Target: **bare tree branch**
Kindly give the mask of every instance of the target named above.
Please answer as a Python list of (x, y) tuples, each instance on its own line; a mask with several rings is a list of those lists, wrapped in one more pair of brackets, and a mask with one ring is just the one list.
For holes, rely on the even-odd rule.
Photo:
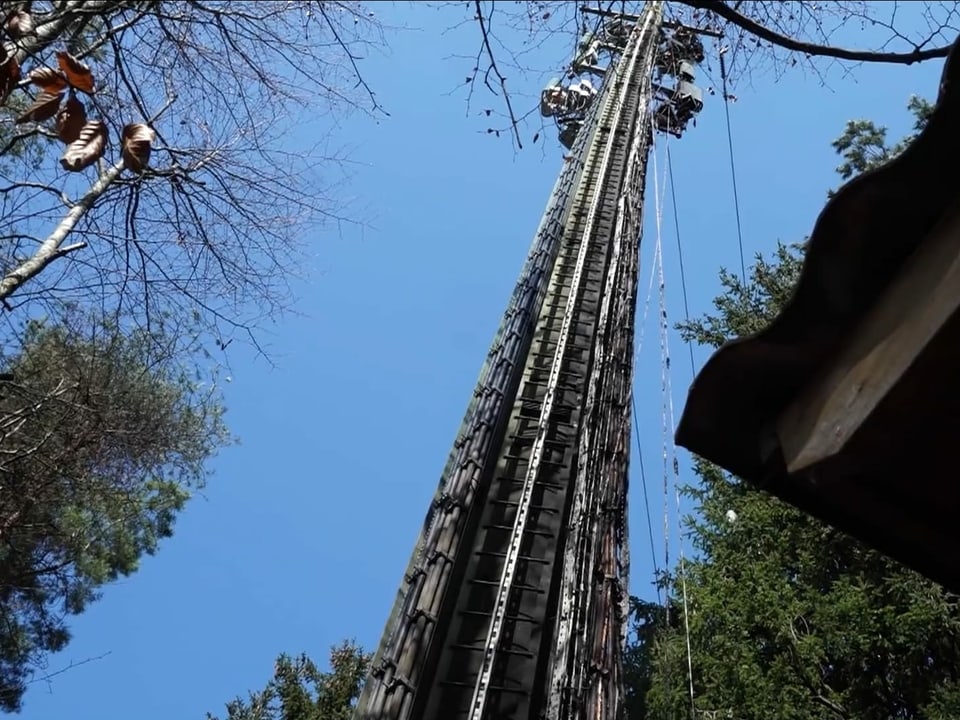
[[(922, 51), (919, 46), (910, 52), (904, 53), (858, 50), (854, 50), (805, 42), (777, 32), (753, 20), (720, 0), (677, 0), (682, 4), (697, 9), (706, 10), (738, 26), (756, 37), (791, 51), (802, 53), (809, 56), (819, 56), (859, 62), (902, 64), (910, 64), (947, 56), (951, 48), (950, 44)], [(737, 2), (736, 7), (744, 4)]]
[[(65, 254), (61, 248), (62, 244), (74, 229), (78, 221), (92, 208), (95, 203), (119, 176), (123, 169), (123, 163), (118, 163), (101, 176), (81, 199), (73, 205), (67, 214), (31, 257), (6, 274), (0, 282), (0, 301), (6, 300), (10, 296), (24, 283), (39, 275), (50, 263)], [(85, 242), (74, 246), (74, 248), (85, 247)]]
[[(253, 342), (260, 323), (291, 307), (290, 284), (304, 264), (302, 254), (308, 234), (327, 223), (362, 222), (362, 218), (346, 218), (335, 191), (343, 165), (339, 154), (305, 140), (334, 126), (334, 112), (387, 115), (360, 73), (363, 51), (383, 42), (378, 25), (360, 3), (305, 0), (262, 2), (246, 0), (92, 0), (88, 2), (32, 2), (34, 33), (4, 43), (5, 52), (14, 53), (24, 78), (0, 113), (0, 186), (0, 216), (12, 241), (0, 247), (0, 298), (10, 310), (28, 305), (51, 316), (77, 303), (98, 304), (112, 312), (132, 313), (147, 328), (157, 313), (198, 313), (217, 344), (226, 344), (234, 331)], [(57, 68), (54, 51), (64, 47), (89, 65), (98, 84), (93, 93), (79, 93), (88, 119), (104, 122), (106, 136), (116, 142), (131, 122), (147, 126), (155, 133), (149, 166), (135, 173), (114, 156), (115, 144), (104, 147), (106, 165), (90, 180), (86, 173), (63, 174), (45, 158), (60, 141), (49, 123), (28, 123), (15, 131), (8, 124), (38, 93), (28, 73), (36, 67)], [(151, 118), (152, 109), (173, 102), (168, 116)], [(74, 235), (77, 241), (69, 254), (59, 250)]]

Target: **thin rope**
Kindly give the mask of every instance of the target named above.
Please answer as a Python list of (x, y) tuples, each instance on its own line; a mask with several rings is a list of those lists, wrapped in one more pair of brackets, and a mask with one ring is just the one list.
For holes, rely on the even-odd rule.
[[(675, 431), (674, 412), (670, 374), (669, 330), (663, 262), (662, 241), (663, 198), (656, 189), (657, 202), (656, 213), (656, 244), (654, 264), (658, 275), (660, 320), (659, 324), (661, 355), (661, 389), (663, 396), (663, 413), (662, 418), (663, 438), (665, 527), (665, 535), (669, 536), (669, 484), (672, 470), (678, 525), (681, 521), (681, 504), (679, 484), (679, 464), (676, 454), (676, 446), (672, 439)], [(693, 678), (692, 653), (689, 625), (689, 609), (686, 578), (685, 556), (682, 530), (678, 533), (679, 553), (679, 564), (684, 625), (691, 715), (691, 720), (696, 718), (695, 694)], [(657, 182), (656, 167), (656, 155), (654, 152), (655, 182)]]
[[(669, 339), (665, 293), (662, 291), (663, 343), (666, 349), (664, 363), (666, 378), (666, 393), (668, 414), (666, 426), (668, 430), (664, 439), (672, 449), (672, 468), (678, 527), (682, 524), (682, 514), (679, 469), (676, 444), (672, 441), (676, 429), (675, 421), (670, 368)], [(696, 715), (692, 660), (692, 652), (689, 621), (689, 609), (686, 576), (685, 553), (682, 529), (678, 530), (679, 564), (687, 660), (688, 680), (692, 720)], [(662, 256), (662, 252), (659, 256), (659, 266), (661, 281), (661, 288), (664, 288)]]
[[(685, 317), (685, 321), (689, 326), (690, 318), (689, 305), (682, 246), (679, 225), (679, 216), (670, 148), (666, 147), (666, 161), (668, 166), (670, 190), (674, 218), (681, 283)], [(696, 375), (694, 355), (692, 343), (688, 337), (686, 343), (689, 353), (691, 372), (691, 381)]]
[[(655, 254), (652, 266), (652, 274), (657, 272), (659, 255), (661, 251), (662, 221), (664, 198), (666, 186), (666, 167), (664, 167), (664, 173), (663, 194), (660, 189), (659, 173), (656, 146), (652, 152), (654, 184), (656, 236)], [(664, 572), (669, 574), (670, 562), (669, 482), (666, 470), (668, 466), (667, 447), (664, 439), (662, 453), (665, 471), (663, 487), (664, 515), (663, 527), (664, 535)], [(670, 619), (669, 593), (667, 593), (664, 605), (666, 622), (669, 627)], [(661, 372), (661, 382), (662, 388), (666, 378), (662, 367)], [(664, 352), (663, 339), (661, 334), (660, 341), (662, 358)], [(666, 408), (665, 403), (662, 408), (662, 417), (666, 417)], [(662, 308), (658, 328), (662, 323)], [(662, 403), (666, 402), (662, 395)], [(662, 284), (660, 288), (662, 294)]]
[[(636, 445), (640, 467), (641, 479), (652, 561), (655, 576), (658, 580), (655, 585), (658, 602), (666, 608), (667, 604), (663, 599), (659, 582), (661, 569), (657, 560), (653, 528), (652, 514), (641, 441), (636, 396), (632, 394), (633, 423)], [(635, 343), (634, 363), (640, 358), (652, 300), (656, 273), (656, 265), (652, 264), (639, 330)], [(656, 194), (658, 185), (656, 181), (657, 173), (657, 162), (654, 148), (653, 156), (655, 189)], [(651, 119), (651, 137), (656, 138), (655, 128)], [(667, 567), (669, 564), (669, 550), (665, 548), (667, 559)]]
[(736, 175), (734, 149), (731, 126), (729, 104), (729, 96), (727, 90), (727, 78), (723, 52), (722, 50), (719, 56), (726, 123), (730, 163), (736, 218), (741, 269), (741, 280), (745, 285), (745, 268), (744, 251), (740, 210)]
[[(639, 464), (651, 555), (655, 577), (659, 577), (660, 571), (656, 553), (653, 528), (652, 514), (640, 434), (640, 429), (638, 415), (638, 407), (635, 393), (631, 392), (631, 396), (634, 432)], [(634, 349), (634, 364), (641, 355), (645, 330), (653, 293), (654, 270), (651, 268), (650, 280), (646, 297), (639, 330)], [(655, 583), (658, 602), (661, 602), (661, 593), (659, 584)]]
[[(637, 415), (637, 407), (635, 399), (633, 401), (633, 416), (634, 431), (637, 437), (636, 444), (640, 468), (641, 482), (642, 486), (652, 560), (655, 576), (659, 576), (660, 571), (657, 562), (654, 539), (652, 517), (641, 443), (639, 439), (640, 430)], [(655, 584), (657, 595), (658, 603), (661, 602), (661, 593), (659, 584)]]

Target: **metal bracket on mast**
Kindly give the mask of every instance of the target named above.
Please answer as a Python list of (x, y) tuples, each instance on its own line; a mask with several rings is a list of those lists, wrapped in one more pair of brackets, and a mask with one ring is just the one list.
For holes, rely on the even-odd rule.
[[(582, 125), (583, 116), (597, 92), (588, 78), (576, 79), (584, 73), (603, 77), (607, 69), (599, 64), (601, 52), (607, 53), (610, 63), (620, 53), (635, 24), (643, 16), (584, 6), (580, 6), (581, 12), (611, 19), (600, 26), (596, 32), (586, 32), (579, 43), (576, 57), (569, 67), (567, 77), (571, 82), (565, 85), (560, 78), (553, 78), (541, 93), (540, 111), (543, 117), (554, 117), (558, 126), (560, 143), (567, 149), (571, 147)], [(675, 78), (674, 87), (667, 87), (659, 82), (654, 85), (661, 103), (654, 113), (655, 125), (659, 131), (681, 137), (688, 124), (703, 107), (703, 92), (694, 82), (694, 65), (704, 61), (704, 47), (698, 36), (723, 37), (718, 31), (687, 26), (674, 22), (663, 22), (660, 27), (661, 45), (657, 53), (656, 67), (661, 80), (666, 74)]]
[(695, 75), (694, 64), (702, 63), (705, 57), (703, 44), (697, 35), (695, 29), (673, 24), (674, 28), (661, 28), (661, 39), (656, 58), (656, 68), (661, 80), (666, 74), (676, 79), (672, 89), (659, 82), (654, 85), (661, 102), (654, 114), (655, 127), (660, 131), (681, 137), (687, 125), (703, 109), (703, 94), (701, 89), (694, 84)]
[(591, 80), (583, 75), (603, 77), (609, 68), (600, 64), (602, 54), (608, 59), (608, 65), (623, 51), (634, 24), (616, 20), (606, 24), (595, 33), (586, 32), (579, 42), (576, 54), (566, 72), (566, 84), (559, 78), (553, 78), (541, 93), (540, 110), (542, 116), (555, 118), (559, 131), (559, 139), (564, 148), (571, 149), (581, 127), (587, 110), (597, 95), (597, 91)]

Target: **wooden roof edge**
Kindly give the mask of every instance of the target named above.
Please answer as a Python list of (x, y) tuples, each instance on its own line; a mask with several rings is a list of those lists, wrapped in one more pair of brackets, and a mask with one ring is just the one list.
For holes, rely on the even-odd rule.
[[(772, 426), (791, 435), (787, 447), (790, 466), (795, 469), (814, 461), (807, 446), (807, 460), (802, 457), (801, 427), (810, 431), (811, 419), (803, 423), (798, 397), (810, 383), (833, 387), (834, 399), (846, 376), (838, 370), (828, 380), (823, 366), (845, 351), (848, 365), (856, 350), (841, 350), (866, 317), (868, 324), (886, 318), (890, 333), (893, 295), (905, 296), (903, 267), (940, 223), (943, 231), (944, 216), (952, 212), (960, 191), (960, 37), (944, 65), (936, 106), (927, 124), (914, 142), (897, 158), (844, 184), (826, 205), (816, 221), (795, 293), (768, 327), (755, 335), (728, 342), (711, 356), (693, 382), (677, 429), (676, 443), (748, 481), (759, 482), (765, 473), (764, 433)], [(939, 261), (926, 263), (946, 273), (950, 242), (940, 242)], [(924, 293), (924, 283), (913, 284), (913, 297)], [(915, 349), (922, 347), (922, 336), (913, 337)], [(940, 285), (958, 281), (944, 274)], [(941, 297), (940, 314), (951, 304)], [(894, 382), (897, 372), (892, 370), (884, 382)], [(781, 423), (781, 417), (792, 404), (794, 408)], [(932, 286), (928, 281), (925, 292), (930, 297)], [(872, 403), (861, 402), (862, 410)]]

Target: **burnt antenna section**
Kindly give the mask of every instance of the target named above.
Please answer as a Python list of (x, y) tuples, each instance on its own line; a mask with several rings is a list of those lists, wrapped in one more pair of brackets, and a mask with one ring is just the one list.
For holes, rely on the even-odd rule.
[[(655, 125), (658, 131), (680, 138), (692, 120), (695, 126), (695, 116), (703, 109), (703, 92), (695, 83), (695, 65), (702, 63), (705, 57), (703, 44), (694, 30), (681, 26), (664, 28), (657, 57), (656, 69), (658, 76), (655, 86), (660, 103), (654, 114)], [(663, 84), (669, 78), (673, 79), (672, 85)]]
[[(541, 92), (542, 115), (555, 118), (567, 153), (525, 263), (483, 367), (403, 579), (354, 716), (358, 720), (618, 720), (625, 713), (622, 658), (627, 632), (629, 563), (626, 500), (631, 426), (634, 332), (646, 169), (661, 99), (659, 63), (686, 75), (672, 57), (692, 62), (674, 35), (662, 33), (663, 2), (648, 2), (637, 16), (603, 12), (596, 32), (585, 34), (564, 73)], [(676, 127), (682, 114), (676, 102), (669, 128)]]

